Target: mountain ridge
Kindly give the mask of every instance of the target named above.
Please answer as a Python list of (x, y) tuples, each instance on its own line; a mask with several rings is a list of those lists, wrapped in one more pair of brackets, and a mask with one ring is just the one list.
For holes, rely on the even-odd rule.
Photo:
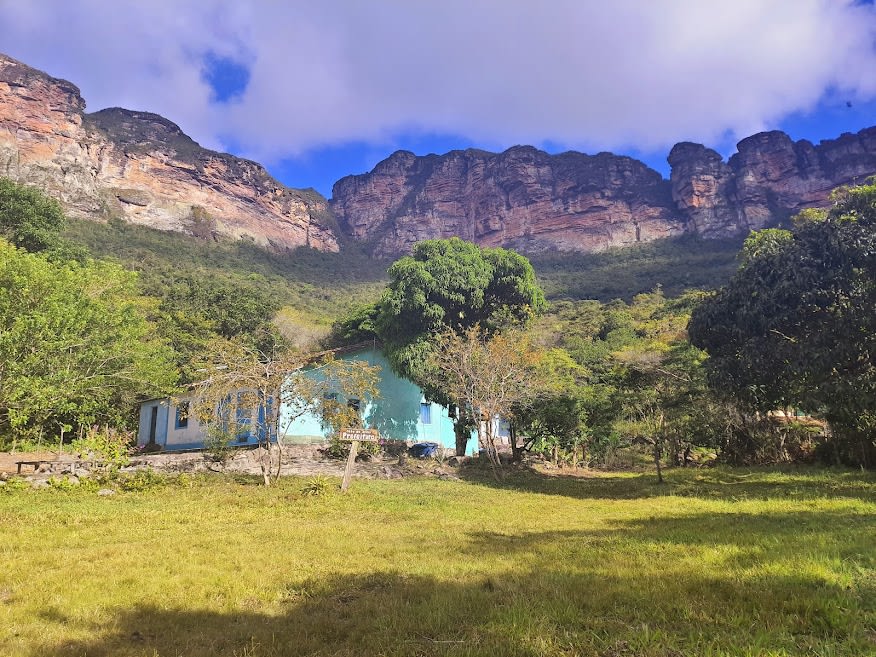
[(278, 182), (258, 163), (202, 148), (171, 121), (157, 114), (113, 107), (86, 114), (85, 103), (76, 85), (34, 69), (9, 57), (0, 54), (0, 174), (21, 183), (37, 185), (59, 199), (71, 216), (95, 219), (121, 218), (132, 223), (192, 234), (207, 239), (226, 237), (249, 240), (276, 251), (305, 246), (328, 251), (338, 251), (337, 230), (325, 199), (312, 191), (291, 189)]
[(510, 246), (529, 252), (552, 250), (589, 252), (690, 233), (709, 238), (727, 237), (778, 224), (805, 207), (822, 207), (830, 204), (830, 192), (838, 186), (856, 183), (876, 173), (876, 130), (875, 126), (813, 144), (806, 140), (793, 141), (783, 131), (762, 132), (739, 141), (738, 152), (726, 160), (707, 146), (687, 141), (675, 145), (667, 157), (672, 170), (668, 179), (635, 158), (604, 152), (591, 155), (570, 151), (552, 155), (530, 146), (515, 146), (497, 154), (474, 148), (418, 157), (409, 151), (396, 151), (365, 174), (344, 177), (335, 184), (330, 204), (343, 230), (356, 239), (367, 241), (374, 252), (385, 257), (404, 253), (418, 240), (458, 235), (487, 246)]
[(78, 86), (0, 54), (0, 174), (22, 183), (37, 185), (59, 199), (72, 216), (103, 220), (114, 218), (211, 240), (226, 237), (248, 240), (276, 252), (304, 246), (336, 253), (348, 240), (356, 240), (374, 257), (393, 257), (406, 252), (419, 240), (456, 236), (487, 246), (511, 247), (526, 252), (591, 252), (688, 234), (711, 238), (733, 236), (780, 223), (802, 208), (829, 205), (831, 190), (876, 175), (876, 126), (813, 144), (778, 131), (762, 132), (739, 141), (737, 152), (727, 159), (702, 144), (681, 141), (667, 155), (671, 170), (669, 179), (635, 158), (604, 152), (591, 155), (574, 151), (552, 154), (522, 144), (497, 153), (475, 148), (419, 156), (409, 151), (395, 151), (366, 173), (343, 177), (335, 183), (330, 201), (316, 191), (287, 188), (256, 162), (201, 147), (168, 118), (149, 112), (110, 107), (88, 114)]

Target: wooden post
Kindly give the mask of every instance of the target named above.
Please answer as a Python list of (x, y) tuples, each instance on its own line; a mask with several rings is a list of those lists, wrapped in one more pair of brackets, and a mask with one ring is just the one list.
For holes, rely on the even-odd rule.
[(351, 442), (350, 450), (341, 486), (341, 491), (346, 492), (349, 486), (351, 479), (354, 465), (359, 446), (359, 440), (355, 440)]
[(341, 491), (346, 492), (350, 485), (356, 456), (357, 455), (360, 442), (379, 442), (379, 432), (375, 429), (345, 428), (340, 431), (339, 440), (342, 442), (350, 442), (351, 446), (341, 486)]

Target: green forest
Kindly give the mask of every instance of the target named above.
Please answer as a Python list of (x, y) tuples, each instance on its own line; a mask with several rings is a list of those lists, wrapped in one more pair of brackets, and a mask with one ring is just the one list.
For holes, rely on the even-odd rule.
[(541, 254), (528, 259), (504, 249), (483, 249), (457, 240), (425, 242), (394, 263), (370, 258), (353, 243), (343, 244), (341, 254), (304, 249), (274, 254), (245, 241), (216, 241), (140, 227), (115, 220), (105, 224), (66, 218), (57, 203), (36, 190), (1, 180), (0, 189), (0, 446), (55, 443), (95, 423), (130, 428), (139, 400), (170, 394), (196, 379), (199, 360), (225, 340), (268, 354), (279, 349), (318, 350), (376, 336), (382, 340), (394, 366), (471, 424), (480, 409), (451, 390), (434, 348), (479, 348), (480, 358), (499, 357), (497, 338), (513, 334), (529, 359), (519, 366), (528, 383), (504, 410), (520, 437), (513, 447), (540, 452), (557, 462), (612, 467), (653, 463), (657, 468), (718, 459), (735, 464), (817, 461), (872, 467), (876, 461), (876, 371), (872, 362), (876, 292), (876, 184), (838, 191), (830, 210), (802, 212), (789, 228), (759, 231), (744, 240), (668, 240), (597, 254)]

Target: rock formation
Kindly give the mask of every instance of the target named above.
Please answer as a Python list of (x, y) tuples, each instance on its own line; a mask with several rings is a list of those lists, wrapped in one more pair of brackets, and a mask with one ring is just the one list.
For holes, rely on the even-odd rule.
[(304, 245), (323, 250), (339, 250), (326, 200), (316, 192), (287, 189), (254, 162), (201, 148), (173, 123), (157, 115), (114, 108), (87, 115), (78, 88), (67, 81), (56, 79), (0, 54), (0, 175), (23, 183), (37, 185), (60, 200), (70, 215), (100, 220), (115, 217), (161, 229), (181, 231), (204, 237), (218, 235), (250, 239), (262, 246), (281, 250)]
[(856, 134), (845, 134), (837, 139), (822, 141), (817, 147), (805, 140), (794, 142), (783, 132), (775, 131), (760, 133), (740, 141), (736, 153), (725, 163), (716, 152), (698, 144), (683, 143), (675, 145), (669, 156), (673, 198), (688, 224), (688, 229), (709, 238), (734, 234), (773, 225), (806, 207), (823, 207), (830, 203), (830, 194), (837, 186), (859, 183), (876, 173), (876, 127), (863, 130)]
[(552, 156), (531, 147), (518, 146), (498, 155), (477, 150), (456, 151), (440, 156), (417, 157), (401, 150), (379, 164), (370, 174), (342, 178), (334, 187), (331, 205), (342, 226), (355, 238), (371, 243), (378, 254), (396, 254), (406, 251), (418, 240), (456, 235), (483, 245), (513, 247), (528, 251), (547, 249), (592, 251), (680, 234), (685, 228), (673, 205), (670, 185), (660, 174), (635, 159), (604, 153), (593, 156), (572, 152)]
[(570, 152), (553, 156), (530, 147), (515, 147), (499, 154), (470, 150), (420, 157), (401, 150), (378, 164), (371, 173), (343, 178), (334, 186), (331, 205), (343, 229), (357, 239), (367, 241), (376, 254), (395, 255), (407, 251), (418, 240), (457, 235), (484, 245), (508, 246), (531, 252), (541, 250), (592, 251), (691, 232), (709, 238), (734, 235), (777, 224), (803, 208), (829, 205), (830, 192), (838, 186), (859, 182), (876, 173), (876, 127), (814, 145), (807, 141), (793, 142), (784, 132), (763, 132), (740, 141), (737, 152), (726, 163), (718, 153), (699, 144), (679, 143), (669, 153), (670, 181), (635, 159), (603, 153), (593, 156)]
[(119, 218), (161, 229), (182, 231), (206, 238), (217, 235), (251, 239), (257, 244), (280, 250), (306, 245), (323, 250), (338, 251), (338, 227), (380, 256), (397, 256), (422, 239), (459, 236), (483, 245), (511, 247), (530, 252), (542, 250), (593, 251), (687, 233), (709, 238), (735, 235), (781, 222), (804, 207), (827, 206), (833, 188), (862, 181), (876, 173), (876, 126), (815, 145), (807, 141), (794, 142), (783, 132), (764, 132), (742, 140), (728, 161), (701, 144), (679, 143), (669, 152), (670, 180), (633, 158), (604, 153), (591, 156), (574, 152), (553, 155), (522, 145), (498, 154), (473, 149), (419, 157), (403, 150), (393, 154), (367, 174), (345, 177), (335, 184), (330, 204), (318, 192), (287, 189), (255, 162), (203, 149), (169, 121), (155, 114), (112, 108), (89, 114), (77, 88), (0, 54), (0, 176), (39, 186), (61, 200), (70, 215), (99, 219)]

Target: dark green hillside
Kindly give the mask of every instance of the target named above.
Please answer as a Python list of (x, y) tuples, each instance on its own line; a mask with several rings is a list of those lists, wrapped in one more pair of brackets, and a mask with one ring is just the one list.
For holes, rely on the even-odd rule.
[(66, 238), (87, 247), (95, 257), (115, 259), (126, 267), (140, 272), (146, 290), (169, 284), (181, 276), (193, 275), (244, 288), (257, 288), (311, 324), (324, 325), (354, 304), (372, 300), (383, 286), (388, 263), (369, 258), (353, 247), (346, 247), (341, 255), (302, 248), (290, 254), (271, 253), (247, 241), (208, 241), (176, 233), (161, 231), (116, 221), (105, 224), (72, 219), (66, 232)]
[[(295, 308), (321, 322), (329, 320), (356, 303), (370, 301), (382, 287), (389, 262), (370, 258), (354, 244), (347, 244), (339, 255), (302, 248), (290, 254), (271, 253), (245, 241), (210, 242), (184, 235), (118, 222), (108, 224), (71, 220), (66, 236), (73, 241), (85, 245), (96, 257), (110, 257), (142, 273), (146, 280), (160, 280), (175, 273), (197, 271), (250, 285), (254, 283), (268, 291), (282, 304)], [(737, 267), (736, 257), (743, 238), (716, 240), (683, 237), (610, 250), (596, 254), (536, 254), (529, 257), (549, 298), (609, 300), (615, 298), (629, 299), (660, 284), (669, 297), (691, 288), (711, 289), (724, 284)]]
[(545, 254), (529, 256), (548, 299), (595, 299), (603, 301), (619, 298), (629, 301), (634, 295), (651, 290), (660, 285), (668, 297), (676, 296), (686, 289), (713, 289), (725, 284), (737, 268), (736, 256), (742, 245), (743, 237), (714, 240), (705, 240), (692, 236), (661, 240), (623, 248), (615, 248), (601, 253)]

